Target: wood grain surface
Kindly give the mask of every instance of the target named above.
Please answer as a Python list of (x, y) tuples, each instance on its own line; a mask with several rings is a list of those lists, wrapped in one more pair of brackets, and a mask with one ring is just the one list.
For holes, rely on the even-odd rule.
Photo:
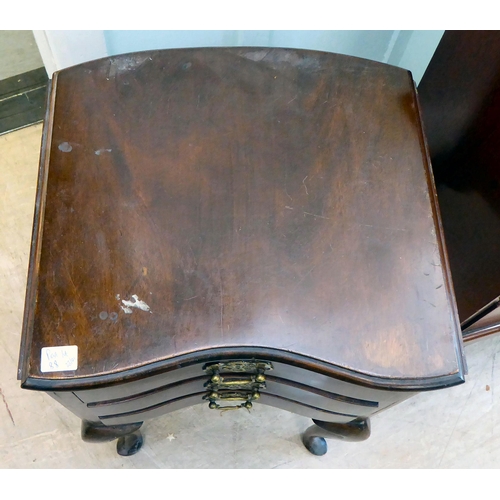
[[(35, 216), (35, 232), (21, 356), (22, 379), (64, 380), (116, 374), (212, 349), (269, 349), (292, 362), (295, 355), (352, 372), (394, 381), (436, 380), (435, 387), (463, 381), (463, 366), (459, 325), (413, 81), (406, 70), (356, 58), (320, 52), (279, 49), (233, 48), (153, 51), (108, 58), (80, 65), (54, 74), (39, 188), (40, 205)], [(77, 371), (41, 373), (40, 354), (42, 347), (78, 345)]]

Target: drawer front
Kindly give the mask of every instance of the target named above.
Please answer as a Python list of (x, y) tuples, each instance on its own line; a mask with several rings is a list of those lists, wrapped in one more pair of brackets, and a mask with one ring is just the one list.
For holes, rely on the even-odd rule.
[(103, 388), (75, 391), (75, 395), (81, 400), (86, 403), (97, 402), (132, 396), (170, 384), (206, 375), (203, 369), (203, 364), (200, 363), (165, 372), (138, 380), (114, 385)]
[(406, 398), (410, 394), (370, 389), (341, 381), (312, 371), (281, 363), (262, 361), (243, 361), (197, 364), (167, 372), (137, 381), (99, 389), (77, 391), (75, 395), (92, 415), (109, 425), (138, 422), (192, 405), (204, 403), (215, 409), (240, 405), (250, 407), (256, 402), (276, 407), (308, 417), (333, 422), (347, 422), (358, 417), (367, 417)]
[(91, 409), (100, 417), (108, 415), (118, 414), (138, 411), (158, 405), (166, 404), (170, 401), (176, 400), (180, 398), (190, 397), (194, 394), (200, 394), (199, 399), (194, 404), (203, 403), (202, 397), (207, 392), (204, 386), (207, 380), (207, 376), (203, 376), (154, 389), (145, 393), (140, 394), (125, 398), (104, 401), (100, 402), (88, 403), (87, 407)]
[[(408, 397), (408, 393), (373, 389), (343, 381), (313, 371), (282, 363), (271, 361), (273, 369), (265, 374), (269, 380), (273, 377), (299, 384), (304, 384), (315, 389), (332, 393), (342, 396), (348, 396), (356, 399), (377, 402), (381, 409)], [(94, 403), (140, 395), (176, 383), (201, 377), (209, 377), (204, 368), (207, 363), (199, 363), (138, 380), (115, 385), (103, 388), (75, 391), (75, 395), (82, 401), (86, 403)]]
[[(380, 406), (378, 402), (353, 398), (317, 389), (307, 385), (293, 382), (275, 377), (265, 381), (265, 387), (259, 390), (260, 399), (267, 394), (312, 406), (317, 408), (350, 415), (361, 416), (367, 416), (378, 410)], [(204, 397), (210, 393), (206, 386), (208, 377), (204, 376), (181, 382), (175, 383), (125, 398), (89, 403), (85, 405), (100, 417), (108, 415), (118, 414), (141, 410), (161, 404), (165, 404), (169, 401), (199, 393)]]
[[(120, 414), (102, 416), (100, 419), (103, 424), (108, 425), (117, 425), (141, 422), (148, 419), (159, 417), (170, 412), (205, 402), (203, 399), (205, 392), (181, 397), (177, 399), (168, 401), (143, 410)], [(354, 415), (345, 415), (317, 408), (284, 398), (268, 394), (262, 394), (258, 402), (264, 404), (310, 418), (331, 422), (344, 423), (348, 422), (357, 417)]]

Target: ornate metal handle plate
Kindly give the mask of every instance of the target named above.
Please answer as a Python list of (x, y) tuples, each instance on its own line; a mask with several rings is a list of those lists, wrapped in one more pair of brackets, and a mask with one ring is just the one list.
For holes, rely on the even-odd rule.
[(270, 362), (258, 361), (238, 361), (232, 361), (209, 364), (204, 366), (204, 370), (208, 373), (248, 373), (252, 374), (263, 373), (268, 370), (272, 370), (273, 366)]
[[(266, 388), (266, 379), (264, 373), (268, 370), (272, 370), (272, 364), (268, 362), (236, 361), (225, 362), (217, 363), (205, 366), (204, 369), (210, 376), (209, 380), (205, 385), (210, 392), (202, 398), (209, 401), (209, 408), (213, 409), (228, 410), (244, 408), (248, 409), (252, 408), (252, 401), (259, 399), (260, 395), (259, 391)], [(241, 401), (242, 404), (235, 406), (221, 406), (216, 401)]]
[[(209, 400), (209, 409), (235, 409), (244, 408), (248, 409), (252, 408), (252, 401), (258, 400), (260, 398), (260, 394), (256, 391), (251, 393), (243, 392), (228, 392), (220, 393), (213, 391), (208, 394), (203, 398)], [(217, 400), (224, 402), (242, 402), (242, 404), (235, 406), (222, 406), (217, 403)]]

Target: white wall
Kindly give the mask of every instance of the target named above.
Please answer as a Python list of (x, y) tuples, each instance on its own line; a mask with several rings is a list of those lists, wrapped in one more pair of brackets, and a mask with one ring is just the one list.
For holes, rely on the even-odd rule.
[(402, 67), (411, 71), (416, 82), (418, 84), (444, 32), (440, 30), (403, 31), (395, 30), (222, 30), (202, 30), (190, 31), (168, 30), (132, 30), (86, 31), (82, 30), (60, 31), (34, 31), (34, 35), (49, 75), (57, 70), (89, 60), (116, 54), (154, 49), (211, 46), (256, 46), (301, 48), (334, 52), (361, 57)]
[(400, 47), (395, 47), (395, 49), (391, 54), (387, 62), (396, 66), (411, 70), (415, 81), (418, 84), (423, 76), (426, 69), (444, 33), (444, 30), (425, 31), (421, 30), (411, 31), (401, 32), (400, 39)]
[(50, 30), (40, 31), (34, 30), (33, 33), (41, 56), (48, 74), (50, 78), (52, 73), (58, 70), (91, 60), (107, 56), (108, 52), (104, 35), (104, 31), (96, 30)]

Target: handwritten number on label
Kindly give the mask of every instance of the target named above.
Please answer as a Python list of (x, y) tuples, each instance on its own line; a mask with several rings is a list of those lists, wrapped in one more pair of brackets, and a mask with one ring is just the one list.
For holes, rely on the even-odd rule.
[(72, 371), (77, 369), (77, 360), (78, 350), (77, 346), (58, 346), (54, 347), (47, 347), (42, 349), (41, 366), (41, 372), (62, 371)]

